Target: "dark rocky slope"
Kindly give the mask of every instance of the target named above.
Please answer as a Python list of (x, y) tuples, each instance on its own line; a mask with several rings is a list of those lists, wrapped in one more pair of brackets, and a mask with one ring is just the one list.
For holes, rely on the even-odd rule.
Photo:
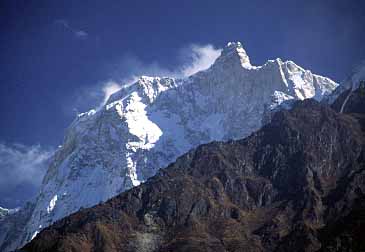
[(365, 251), (365, 204), (364, 105), (364, 98), (354, 91), (345, 113), (341, 114), (326, 106), (311, 100), (296, 103), (291, 111), (280, 111), (274, 115), (272, 122), (246, 139), (223, 143), (219, 142), (203, 145), (181, 157), (174, 163), (140, 186), (134, 188), (104, 203), (88, 209), (83, 209), (45, 229), (30, 243), (23, 247), (25, 251), (211, 251)]

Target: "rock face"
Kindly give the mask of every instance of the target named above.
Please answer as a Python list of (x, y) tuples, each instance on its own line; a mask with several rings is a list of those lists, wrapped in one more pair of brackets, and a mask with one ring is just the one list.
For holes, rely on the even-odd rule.
[(365, 106), (360, 106), (364, 104), (363, 98), (365, 95), (365, 62), (363, 65), (359, 66), (357, 70), (353, 76), (347, 80), (334, 91), (331, 95), (327, 96), (324, 100), (331, 104), (334, 109), (342, 113), (351, 112), (360, 113), (364, 113)]
[[(269, 61), (262, 66), (252, 66), (248, 57), (240, 42), (228, 44), (214, 64), (208, 69), (184, 79), (142, 77), (134, 84), (124, 88), (111, 96), (105, 106), (97, 111), (93, 110), (79, 115), (69, 128), (63, 145), (56, 153), (45, 177), (33, 211), (22, 235), (22, 241), (29, 241), (43, 228), (83, 207), (89, 207), (106, 200), (128, 189), (138, 185), (152, 176), (161, 168), (176, 160), (178, 156), (201, 144), (216, 140), (240, 139), (247, 136), (254, 131), (259, 129), (270, 115), (271, 111), (284, 102), (309, 98), (321, 99), (336, 88), (337, 84), (327, 78), (315, 75), (290, 61), (284, 62), (279, 59)], [(1, 245), (5, 242), (0, 240), (0, 250), (7, 250)]]
[(34, 204), (28, 203), (20, 209), (5, 209), (6, 214), (4, 214), (2, 218), (0, 216), (0, 241), (2, 241), (1, 247), (0, 251), (5, 251), (7, 250), (12, 251), (16, 249), (18, 244), (24, 243), (21, 236), (24, 232), (24, 228), (28, 221), (34, 209)]
[(141, 185), (119, 195), (104, 203), (88, 209), (84, 209), (55, 223), (41, 232), (37, 237), (24, 247), (24, 251), (226, 251), (365, 251), (365, 154), (364, 150), (365, 116), (364, 112), (365, 100), (358, 91), (354, 91), (345, 114), (338, 113), (327, 105), (311, 100), (296, 102), (291, 110), (277, 112), (269, 124), (245, 139), (225, 142), (215, 142), (200, 146), (184, 155)]

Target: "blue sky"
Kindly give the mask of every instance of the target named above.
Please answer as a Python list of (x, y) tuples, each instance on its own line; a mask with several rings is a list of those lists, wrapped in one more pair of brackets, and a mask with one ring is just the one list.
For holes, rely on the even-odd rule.
[[(0, 171), (8, 170), (31, 155), (46, 157), (53, 148), (62, 143), (64, 132), (77, 111), (81, 112), (99, 105), (104, 99), (105, 83), (112, 81), (118, 82), (140, 74), (154, 75), (176, 73), (190, 64), (194, 49), (210, 48), (209, 52), (222, 47), (229, 41), (241, 41), (254, 64), (259, 65), (270, 59), (279, 57), (296, 63), (317, 73), (340, 81), (350, 74), (351, 70), (365, 58), (365, 3), (359, 0), (329, 1), (318, 0), (298, 1), (243, 1), (202, 1), (196, 0), (172, 1), (147, 0), (123, 1), (48, 1), (6, 0), (0, 2), (0, 100), (1, 116), (0, 139)], [(10, 199), (27, 191), (33, 194), (39, 183), (39, 179), (26, 181), (19, 187), (23, 180), (18, 180), (5, 186), (21, 193), (4, 192), (4, 182), (0, 187), (0, 205), (15, 206), (23, 201), (14, 202)], [(38, 168), (36, 163), (30, 168), (15, 169), (9, 177), (16, 177)]]

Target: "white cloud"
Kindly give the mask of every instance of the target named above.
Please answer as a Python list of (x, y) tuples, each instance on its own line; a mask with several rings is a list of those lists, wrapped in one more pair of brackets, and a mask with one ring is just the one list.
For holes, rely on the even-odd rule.
[(88, 35), (88, 33), (82, 30), (77, 30), (79, 31), (74, 31), (75, 36), (79, 38), (86, 38)]
[(102, 90), (104, 94), (104, 103), (113, 92), (120, 90), (123, 86), (128, 85), (136, 81), (138, 77), (143, 75), (152, 76), (169, 77), (184, 78), (203, 70), (208, 69), (220, 55), (222, 49), (217, 49), (212, 45), (202, 45), (193, 44), (178, 50), (176, 55), (171, 57), (177, 57), (180, 64), (174, 67), (175, 70), (171, 70), (167, 67), (163, 66), (156, 61), (152, 62), (144, 62), (136, 56), (128, 55), (123, 57), (121, 61), (116, 65), (112, 66), (113, 70), (113, 79), (117, 79), (119, 81), (109, 81), (102, 86)]
[(63, 27), (67, 30), (73, 33), (76, 38), (83, 39), (87, 38), (89, 34), (85, 31), (80, 29), (77, 29), (71, 26), (67, 20), (63, 19), (57, 19), (54, 23)]
[[(9, 204), (14, 207), (14, 204), (21, 204), (20, 200), (27, 200), (39, 188), (48, 165), (48, 160), (54, 152), (49, 149), (44, 149), (39, 145), (27, 146), (20, 144), (13, 144), (11, 145), (0, 143), (0, 169), (2, 173), (0, 177), (0, 196), (2, 204)], [(23, 188), (19, 192), (19, 188)]]
[(149, 62), (145, 62), (136, 56), (132, 55), (125, 55), (118, 63), (111, 66), (112, 72), (112, 77), (116, 79), (129, 80), (134, 80), (143, 75), (152, 76), (164, 76), (182, 78), (187, 77), (199, 71), (204, 70), (209, 68), (219, 56), (221, 52), (221, 49), (217, 49), (211, 44), (203, 45), (191, 44), (191, 45), (178, 49), (176, 55), (171, 55), (172, 61), (176, 60), (179, 63), (171, 69), (171, 66), (166, 66), (162, 65), (157, 61)]
[(103, 104), (105, 104), (110, 96), (112, 94), (120, 90), (122, 87), (121, 85), (113, 81), (109, 81), (105, 83), (102, 89), (104, 95)]
[(44, 174), (46, 161), (49, 159), (53, 152), (52, 151), (43, 149), (40, 145), (26, 146), (21, 144), (17, 144), (7, 145), (0, 142), (0, 165), (7, 175), (8, 176), (0, 176), (0, 184), (3, 186), (7, 184), (14, 184), (26, 182), (34, 185), (38, 185), (40, 184)]
[[(214, 48), (213, 46), (208, 44), (209, 45), (192, 45), (187, 49), (183, 49), (183, 51), (184, 55), (188, 55), (188, 62), (183, 66), (181, 71), (181, 75), (186, 77), (196, 73), (202, 70), (208, 69), (214, 62), (219, 56), (222, 50)], [(189, 56), (190, 58), (190, 63), (189, 60)]]

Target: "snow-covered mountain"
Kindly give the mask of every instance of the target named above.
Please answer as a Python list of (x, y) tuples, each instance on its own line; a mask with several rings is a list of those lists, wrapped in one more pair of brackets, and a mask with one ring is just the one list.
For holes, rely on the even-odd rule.
[(347, 98), (351, 95), (352, 91), (356, 90), (359, 87), (360, 83), (365, 81), (365, 60), (364, 62), (356, 67), (353, 72), (351, 76), (349, 77), (338, 86), (330, 95), (325, 98), (326, 102), (331, 104), (342, 94), (348, 91)]
[[(242, 138), (259, 129), (262, 125), (266, 115), (285, 101), (310, 98), (320, 100), (336, 88), (337, 84), (330, 79), (314, 74), (298, 66), (293, 61), (271, 60), (261, 66), (253, 66), (241, 43), (229, 43), (215, 62), (209, 69), (197, 73), (185, 79), (180, 79), (153, 77), (141, 77), (134, 85), (127, 86), (112, 95), (104, 106), (97, 111), (93, 110), (79, 115), (69, 128), (63, 144), (55, 154), (44, 180), (39, 194), (32, 208), (29, 219), (19, 239), (15, 241), (5, 237), (0, 240), (0, 250), (7, 250), (30, 240), (42, 229), (59, 219), (84, 207), (92, 206), (134, 186), (138, 185), (156, 173), (158, 169), (166, 166), (188, 150), (201, 144), (216, 140), (224, 140)], [(10, 228), (4, 231), (15, 232)]]

